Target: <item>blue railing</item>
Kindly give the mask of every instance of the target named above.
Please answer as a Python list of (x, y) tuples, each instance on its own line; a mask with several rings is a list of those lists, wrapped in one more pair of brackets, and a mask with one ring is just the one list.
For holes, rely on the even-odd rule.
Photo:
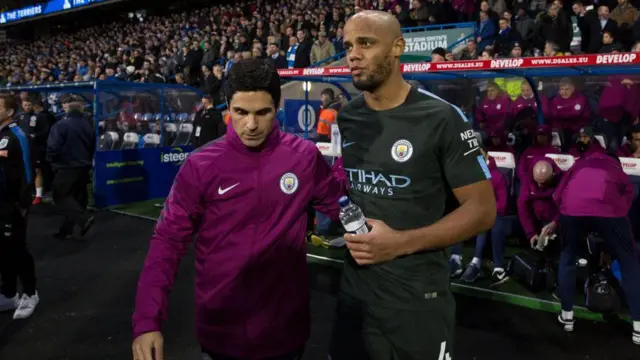
[[(443, 24), (437, 25), (432, 25), (413, 27), (402, 28), (402, 33), (425, 31), (440, 30), (462, 28), (475, 28), (476, 24), (475, 22), (466, 22), (464, 23)], [(339, 60), (345, 56), (346, 52), (344, 51), (334, 55), (318, 61), (308, 66), (311, 67), (317, 67), (328, 62), (333, 62)], [(473, 33), (457, 41), (453, 44), (448, 47), (449, 50), (451, 50), (462, 42), (465, 41), (473, 36)]]

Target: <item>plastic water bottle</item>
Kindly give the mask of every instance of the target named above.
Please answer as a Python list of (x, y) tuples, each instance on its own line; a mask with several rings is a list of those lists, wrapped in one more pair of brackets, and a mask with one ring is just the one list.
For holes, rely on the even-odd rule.
[(346, 196), (344, 196), (339, 199), (339, 205), (341, 208), (339, 215), (339, 217), (346, 231), (353, 234), (364, 234), (369, 232), (369, 228), (365, 218), (361, 209), (357, 205), (352, 203), (350, 199)]
[(331, 127), (331, 141), (333, 153), (339, 155), (341, 152), (341, 135), (337, 124), (332, 124)]

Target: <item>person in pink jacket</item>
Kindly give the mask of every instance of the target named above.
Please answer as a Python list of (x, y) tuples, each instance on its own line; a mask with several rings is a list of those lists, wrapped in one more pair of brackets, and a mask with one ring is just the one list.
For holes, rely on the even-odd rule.
[(599, 141), (595, 138), (593, 128), (588, 126), (579, 130), (578, 134), (578, 138), (575, 144), (569, 149), (568, 153), (576, 158), (576, 160), (586, 157), (590, 154), (595, 152), (604, 153), (607, 151), (603, 148)]
[(493, 269), (491, 277), (491, 287), (497, 286), (507, 281), (509, 278), (505, 270), (504, 261), (504, 252), (507, 237), (512, 233), (512, 224), (511, 220), (505, 217), (509, 212), (508, 205), (510, 184), (508, 179), (496, 165), (494, 160), (483, 150), (482, 152), (489, 169), (491, 176), (491, 182), (496, 197), (497, 215), (495, 223), (490, 232), (479, 234), (476, 238), (475, 254), (471, 261), (467, 265), (463, 273), (462, 268), (462, 242), (451, 247), (450, 269), (452, 277), (462, 274), (461, 281), (472, 283), (484, 275), (481, 268), (483, 254), (490, 233), (490, 240), (492, 244), (493, 258)]
[(563, 149), (565, 152), (573, 142), (574, 135), (582, 128), (591, 124), (592, 113), (587, 98), (577, 90), (570, 79), (562, 79), (559, 86), (559, 94), (552, 99), (549, 106), (550, 119), (553, 129), (561, 132), (563, 136)]
[(623, 157), (640, 158), (640, 125), (635, 125), (630, 131), (627, 137), (628, 142), (617, 149), (617, 154), (619, 157)]
[(559, 213), (557, 205), (554, 201), (552, 196), (561, 180), (563, 175), (561, 169), (557, 166), (553, 160), (547, 157), (539, 157), (532, 160), (533, 167), (522, 179), (519, 195), (517, 200), (518, 216), (526, 236), (531, 244), (535, 244), (539, 237), (555, 233), (558, 225), (558, 221)]
[(162, 326), (167, 316), (169, 296), (182, 258), (193, 243), (195, 250), (195, 308), (196, 336), (206, 358), (256, 360), (272, 358), (291, 360), (300, 359), (310, 332), (310, 310), (305, 235), (309, 205), (336, 220), (339, 212), (338, 199), (344, 195), (344, 184), (334, 177), (329, 166), (313, 142), (279, 131), (275, 114), (281, 97), (280, 80), (276, 69), (266, 60), (252, 59), (238, 62), (231, 67), (226, 84), (226, 91), (231, 117), (225, 136), (201, 147), (189, 155), (179, 170), (151, 239), (148, 253), (139, 278), (133, 318), (133, 355), (135, 360), (150, 360), (163, 358)]
[(552, 133), (550, 125), (540, 125), (536, 130), (533, 145), (524, 150), (520, 157), (518, 164), (516, 173), (519, 179), (524, 179), (526, 174), (530, 172), (534, 164), (534, 159), (545, 156), (547, 154), (559, 154), (560, 150), (552, 145)]
[(486, 96), (476, 108), (475, 121), (478, 129), (488, 133), (495, 131), (505, 131), (511, 116), (511, 101), (509, 97), (501, 91), (498, 85), (492, 82), (490, 82), (487, 87)]
[(592, 152), (576, 163), (567, 173), (553, 196), (560, 210), (561, 244), (562, 248), (560, 257), (558, 278), (559, 286), (557, 293), (561, 301), (562, 311), (557, 320), (563, 325), (565, 331), (574, 331), (573, 302), (576, 284), (576, 259), (584, 246), (587, 235), (591, 232), (596, 232), (602, 236), (621, 266), (622, 284), (633, 323), (632, 341), (640, 346), (640, 263), (629, 220), (627, 215), (632, 204), (634, 195), (633, 186), (628, 176), (624, 172), (618, 159), (602, 152)]
[(489, 133), (487, 146), (486, 147), (488, 152), (505, 152), (513, 154), (515, 157), (516, 153), (513, 147), (508, 144), (508, 136), (507, 132), (503, 130), (504, 131), (493, 131)]

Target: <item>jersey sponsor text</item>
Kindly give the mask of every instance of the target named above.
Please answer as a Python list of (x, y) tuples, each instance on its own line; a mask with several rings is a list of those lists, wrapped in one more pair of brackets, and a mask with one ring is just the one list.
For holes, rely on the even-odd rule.
[(390, 175), (372, 171), (344, 168), (345, 172), (347, 173), (351, 188), (364, 193), (375, 195), (389, 196), (394, 196), (395, 190), (408, 187), (411, 183), (411, 179), (408, 177), (397, 175)]

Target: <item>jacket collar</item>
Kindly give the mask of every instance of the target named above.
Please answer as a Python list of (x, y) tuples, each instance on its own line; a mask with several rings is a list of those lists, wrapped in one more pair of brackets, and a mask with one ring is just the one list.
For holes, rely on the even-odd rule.
[(280, 142), (280, 135), (281, 135), (276, 118), (274, 116), (273, 123), (273, 128), (261, 145), (255, 148), (250, 148), (245, 145), (244, 144), (235, 130), (232, 125), (232, 120), (227, 125), (226, 137), (228, 138), (229, 143), (233, 149), (241, 153), (249, 155), (259, 155), (270, 152), (278, 146)]

